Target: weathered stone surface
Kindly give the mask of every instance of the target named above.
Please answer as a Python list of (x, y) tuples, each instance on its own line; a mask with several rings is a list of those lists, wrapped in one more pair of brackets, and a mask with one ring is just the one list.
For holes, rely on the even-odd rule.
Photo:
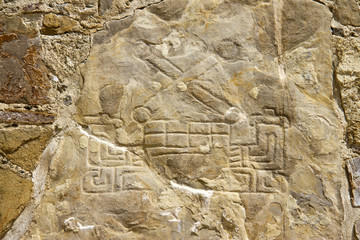
[(360, 146), (359, 117), (359, 109), (360, 103), (358, 99), (358, 90), (359, 88), (357, 79), (360, 72), (357, 62), (358, 62), (358, 57), (360, 53), (358, 49), (359, 45), (358, 40), (351, 38), (337, 38), (336, 41), (338, 62), (338, 66), (336, 70), (336, 79), (339, 87), (340, 97), (341, 97), (345, 115), (348, 122), (347, 131), (347, 135), (349, 144), (357, 148)]
[(24, 179), (19, 176), (11, 171), (0, 168), (0, 231), (0, 238), (2, 238), (13, 222), (18, 216), (22, 211), (31, 197), (32, 187), (32, 183), (30, 179)]
[[(0, 226), (0, 237), (1, 239), (30, 201), (33, 191), (32, 175), (34, 170), (38, 165), (40, 158), (50, 139), (53, 134), (53, 127), (47, 126), (55, 121), (55, 111), (48, 105), (51, 101), (52, 94), (48, 68), (43, 60), (41, 40), (39, 36), (39, 24), (41, 16), (36, 14), (26, 17), (16, 14), (1, 14), (0, 21), (0, 111)], [(1, 2), (2, 13), (4, 6)]]
[[(269, 0), (102, 0), (40, 1), (0, 1), (2, 29), (0, 52), (3, 61), (0, 65), (4, 80), (0, 81), (0, 137), (0, 170), (9, 181), (0, 184), (0, 189), (15, 189), (18, 181), (28, 194), (14, 202), (13, 216), (5, 219), (0, 210), (0, 228), (5, 239), (284, 239), (352, 239), (358, 235), (360, 212), (357, 207), (356, 195), (359, 188), (356, 161), (360, 151), (358, 84), (359, 36), (359, 10), (356, 1)], [(350, 159), (348, 169), (350, 184), (346, 178), (345, 164)], [(349, 188), (353, 190), (354, 205), (351, 205)], [(4, 195), (7, 202), (15, 197)], [(23, 213), (14, 221), (25, 206)], [(28, 180), (32, 177), (34, 187)]]
[(11, 103), (42, 104), (49, 102), (48, 95), (50, 84), (47, 75), (47, 69), (41, 58), (40, 53), (41, 48), (39, 44), (39, 40), (36, 36), (36, 29), (30, 24), (25, 24), (21, 18), (17, 17), (2, 17), (0, 20), (0, 58), (2, 63), (0, 66), (0, 102)]
[[(311, 1), (288, 1), (283, 4), (272, 3), (253, 8), (257, 3), (246, 5), (238, 2), (184, 1), (165, 1), (134, 13), (130, 19), (111, 21), (105, 30), (94, 34), (94, 44), (86, 61), (80, 68), (84, 79), (80, 98), (77, 102), (77, 121), (86, 128), (68, 132), (64, 138), (58, 155), (52, 163), (48, 189), (36, 215), (37, 223), (30, 228), (40, 236), (54, 239), (63, 231), (62, 236), (68, 238), (129, 238), (133, 236), (166, 239), (176, 238), (195, 239), (286, 239), (290, 238), (313, 239), (327, 237), (340, 238), (341, 207), (337, 205), (339, 194), (337, 175), (341, 166), (337, 152), (341, 135), (340, 126), (332, 104), (332, 74), (330, 12), (326, 7)], [(91, 216), (84, 217), (90, 209), (94, 209)], [(52, 221), (42, 219), (47, 213)], [(318, 227), (313, 229), (308, 219)], [(264, 32), (258, 33), (260, 23)]]
[(335, 3), (334, 8), (334, 18), (341, 23), (345, 25), (360, 26), (360, 22), (359, 9), (358, 1), (354, 0), (335, 0), (334, 3)]
[(180, 18), (183, 14), (187, 5), (188, 1), (186, 0), (172, 0), (170, 1), (163, 1), (157, 4), (153, 5), (148, 8), (149, 11), (155, 14), (165, 21), (174, 20), (176, 20)]
[(360, 158), (356, 158), (354, 159), (350, 159), (347, 164), (347, 170), (348, 170), (350, 186), (352, 191), (352, 203), (354, 207), (359, 207), (360, 205), (360, 188), (359, 190), (360, 184), (360, 178), (359, 180), (360, 174)]
[(65, 16), (58, 16), (54, 14), (50, 13), (46, 15), (45, 15), (43, 19), (43, 24), (42, 33), (48, 35), (60, 34), (73, 31), (79, 30), (79, 26), (80, 27), (78, 22)]
[(31, 180), (32, 172), (38, 164), (41, 156), (51, 136), (53, 131), (51, 127), (30, 126), (26, 127), (8, 127), (0, 129), (0, 237), (4, 236), (4, 235), (11, 225), (22, 211), (31, 198), (32, 188), (33, 185)]
[(23, 124), (50, 124), (54, 122), (55, 120), (55, 115), (53, 114), (37, 112), (23, 111), (20, 112), (16, 111), (0, 111), (0, 123), (4, 123)]
[(7, 160), (16, 165), (24, 169), (29, 171), (33, 171), (37, 165), (41, 155), (50, 139), (53, 131), (51, 127), (30, 126), (28, 127), (21, 127), (23, 128), (13, 127), (0, 129), (0, 152)]
[(360, 222), (358, 219), (355, 223), (355, 226), (354, 227), (356, 239), (360, 239)]

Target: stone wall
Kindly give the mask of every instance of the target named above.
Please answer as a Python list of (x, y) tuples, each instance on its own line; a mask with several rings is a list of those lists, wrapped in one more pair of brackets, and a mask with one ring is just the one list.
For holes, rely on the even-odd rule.
[(0, 237), (6, 240), (75, 239), (219, 239), (266, 240), (360, 239), (360, 94), (360, 8), (356, 0), (61, 0), (0, 0), (0, 149)]

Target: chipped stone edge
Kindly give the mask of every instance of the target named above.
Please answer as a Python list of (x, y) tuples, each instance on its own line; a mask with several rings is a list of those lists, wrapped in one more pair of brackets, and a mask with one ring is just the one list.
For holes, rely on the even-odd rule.
[(24, 236), (33, 218), (35, 209), (39, 204), (44, 194), (46, 180), (47, 178), (48, 168), (51, 160), (56, 156), (58, 152), (58, 148), (61, 138), (62, 137), (54, 137), (51, 141), (47, 146), (43, 153), (41, 157), (40, 162), (36, 168), (33, 172), (32, 180), (34, 185), (33, 186), (33, 194), (31, 202), (27, 206), (16, 220), (10, 229), (6, 234), (2, 240), (17, 240)]
[(75, 221), (76, 225), (78, 228), (78, 230), (90, 230), (95, 228), (95, 226), (93, 225), (82, 225), (75, 217), (71, 217), (65, 220), (64, 221), (65, 226), (68, 223), (72, 221)]

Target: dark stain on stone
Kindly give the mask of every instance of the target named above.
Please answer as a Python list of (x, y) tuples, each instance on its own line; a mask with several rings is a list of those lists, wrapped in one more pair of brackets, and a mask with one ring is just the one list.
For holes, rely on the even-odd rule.
[[(1, 29), (0, 30), (0, 59), (2, 63), (0, 66), (0, 102), (7, 103), (23, 103), (33, 105), (39, 105), (49, 103), (49, 99), (47, 96), (51, 86), (47, 75), (48, 71), (40, 56), (40, 46), (34, 44), (34, 39), (29, 39), (26, 35), (15, 33), (6, 33)], [(1, 23), (0, 28), (3, 26)], [(15, 48), (12, 46), (18, 46)]]
[(102, 15), (108, 10), (111, 8), (113, 1), (114, 0), (99, 0), (99, 6), (100, 14)]
[(24, 7), (23, 8), (23, 12), (26, 13), (30, 13), (39, 12), (41, 11), (40, 8), (41, 3), (37, 3), (35, 4), (29, 4)]
[(53, 114), (39, 112), (23, 111), (22, 112), (18, 111), (0, 111), (0, 123), (25, 124), (36, 124), (34, 125), (43, 124), (50, 124), (54, 122), (55, 120), (55, 115)]
[(188, 3), (188, 1), (186, 0), (170, 0), (166, 1), (163, 1), (153, 5), (148, 8), (149, 11), (154, 14), (158, 16), (165, 21), (176, 20), (180, 18), (185, 10)]
[(66, 95), (68, 96), (64, 97), (63, 101), (66, 106), (68, 106), (72, 104), (72, 99), (70, 95)]
[(123, 87), (121, 86), (108, 86), (104, 88), (100, 92), (99, 96), (100, 104), (102, 108), (104, 113), (106, 113), (110, 115), (116, 114), (117, 111), (120, 105), (120, 100), (123, 95)]
[(345, 36), (344, 32), (342, 28), (333, 28), (332, 26), (331, 30), (333, 35), (334, 35), (342, 37), (346, 37)]

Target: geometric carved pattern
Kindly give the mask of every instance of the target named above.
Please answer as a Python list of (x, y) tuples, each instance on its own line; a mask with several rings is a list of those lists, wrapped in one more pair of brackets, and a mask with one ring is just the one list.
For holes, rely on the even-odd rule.
[[(199, 150), (199, 146), (220, 147), (229, 146), (230, 134), (230, 128), (228, 124), (222, 123), (200, 123), (196, 122), (184, 123), (177, 121), (152, 121), (147, 123), (146, 122), (144, 137), (145, 145), (149, 151), (149, 149), (162, 149), (164, 154), (168, 153), (167, 149), (172, 149), (172, 153), (176, 152), (197, 153), (204, 153)], [(160, 155), (162, 151), (158, 151)]]
[(94, 193), (109, 192), (113, 191), (113, 187), (114, 175), (112, 169), (108, 168), (99, 168), (97, 169), (92, 169), (86, 173), (83, 179), (83, 187), (84, 191)]
[(126, 148), (120, 147), (103, 142), (96, 138), (91, 138), (90, 136), (88, 146), (88, 163), (92, 166), (110, 167), (125, 166), (139, 166), (142, 162), (134, 162), (132, 157), (129, 152)]
[(279, 126), (273, 125), (260, 124), (256, 124), (256, 142), (254, 145), (250, 145), (246, 146), (242, 145), (232, 144), (230, 147), (231, 158), (230, 156), (231, 165), (235, 166), (244, 167), (252, 167), (256, 169), (265, 169), (274, 170), (283, 168), (283, 145), (284, 137), (283, 128)]
[(282, 191), (282, 187), (279, 183), (281, 177), (272, 171), (281, 171), (284, 167), (284, 148), (285, 130), (288, 126), (288, 121), (286, 117), (280, 116), (276, 116), (274, 110), (266, 110), (267, 115), (261, 115), (251, 116), (246, 120), (232, 124), (228, 123), (198, 122), (183, 122), (171, 120), (161, 120), (146, 122), (144, 130), (144, 144), (148, 155), (153, 158), (157, 158), (164, 155), (172, 155), (181, 161), (182, 156), (199, 155), (206, 155), (210, 154), (210, 148), (224, 148), (227, 155), (229, 166), (236, 179), (241, 183), (245, 183), (243, 187), (239, 192), (262, 192), (266, 193)]
[[(275, 116), (274, 111), (268, 111), (269, 115), (263, 116), (258, 115), (250, 117), (251, 123), (240, 123), (239, 126), (233, 125), (231, 129), (237, 130), (231, 136), (231, 140), (229, 152), (229, 164), (232, 171), (237, 178), (250, 178), (247, 182), (250, 184), (248, 185), (249, 192), (262, 192), (267, 193), (281, 191), (283, 191), (279, 179), (283, 178), (279, 175), (276, 175), (273, 171), (283, 170), (284, 166), (284, 148), (285, 130), (288, 126), (288, 121), (286, 117), (280, 116)], [(240, 132), (241, 133), (246, 133), (243, 135), (235, 135)]]
[(80, 147), (86, 150), (87, 158), (87, 163), (88, 169), (82, 180), (82, 190), (87, 193), (108, 193), (124, 191), (128, 191), (151, 190), (144, 179), (144, 174), (143, 163), (136, 158), (138, 157), (131, 153), (125, 148), (119, 147), (93, 136), (85, 135), (80, 137)]
[(135, 190), (136, 191), (150, 190), (149, 186), (147, 185), (145, 180), (141, 179), (144, 173), (141, 168), (136, 169), (134, 168), (91, 168), (91, 170), (86, 173), (83, 179), (83, 190), (88, 193), (106, 193)]
[[(162, 157), (171, 158), (175, 161), (183, 161), (187, 159), (197, 159), (211, 155), (211, 148), (223, 148), (228, 160), (228, 165), (236, 180), (240, 183), (241, 187), (237, 192), (258, 192), (269, 193), (282, 191), (281, 178), (279, 174), (284, 167), (284, 148), (285, 130), (289, 124), (287, 118), (282, 116), (276, 116), (274, 110), (267, 110), (265, 115), (255, 115), (236, 123), (218, 122), (183, 122), (175, 120), (159, 120), (147, 121), (144, 126), (144, 146), (148, 156), (160, 162)], [(89, 169), (83, 179), (83, 190), (88, 193), (100, 193), (132, 190), (149, 189), (145, 182), (140, 177), (143, 164), (136, 156), (123, 147), (119, 147), (95, 137), (87, 135), (82, 137), (82, 145), (87, 148), (87, 162)]]

